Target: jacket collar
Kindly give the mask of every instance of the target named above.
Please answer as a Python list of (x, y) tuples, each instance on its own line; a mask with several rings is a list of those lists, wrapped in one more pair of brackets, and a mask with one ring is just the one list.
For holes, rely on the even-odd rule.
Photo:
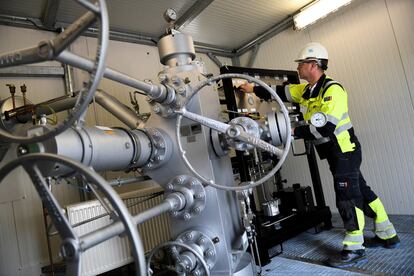
[(318, 96), (321, 89), (322, 88), (326, 78), (326, 76), (324, 73), (317, 82), (317, 83), (311, 94), (311, 88), (309, 84), (306, 86), (306, 90), (302, 97), (307, 100), (311, 98), (315, 98)]

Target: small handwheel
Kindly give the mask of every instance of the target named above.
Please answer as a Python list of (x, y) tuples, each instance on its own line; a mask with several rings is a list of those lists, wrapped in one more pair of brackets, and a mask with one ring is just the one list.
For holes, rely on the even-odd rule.
[(181, 242), (173, 241), (168, 241), (153, 248), (148, 256), (147, 265), (148, 270), (147, 275), (152, 275), (150, 268), (151, 261), (155, 253), (161, 249), (161, 248), (169, 246), (174, 247), (176, 246), (184, 248), (186, 250), (190, 251), (199, 261), (205, 272), (205, 275), (208, 276), (210, 275), (210, 270), (208, 265), (201, 254), (190, 246)]
[(0, 169), (0, 182), (13, 170), (19, 166), (23, 167), (30, 177), (41, 199), (49, 214), (54, 225), (62, 239), (62, 254), (65, 259), (67, 267), (66, 271), (68, 275), (80, 275), (81, 267), (80, 258), (83, 251), (81, 248), (82, 241), (76, 234), (63, 212), (58, 202), (49, 189), (44, 176), (38, 166), (39, 162), (57, 162), (63, 165), (71, 168), (83, 175), (88, 182), (95, 184), (106, 197), (115, 210), (120, 220), (124, 225), (131, 244), (132, 254), (134, 258), (136, 267), (137, 275), (144, 276), (146, 272), (145, 254), (139, 234), (134, 224), (131, 216), (123, 202), (116, 192), (101, 176), (91, 169), (68, 158), (52, 154), (44, 153), (30, 154), (18, 158), (8, 163)]
[[(91, 77), (87, 85), (79, 95), (78, 100), (72, 111), (64, 121), (43, 134), (37, 134), (33, 136), (20, 136), (12, 134), (4, 130), (0, 129), (0, 139), (4, 141), (25, 144), (39, 142), (55, 136), (61, 133), (71, 126), (77, 121), (86, 110), (92, 99), (98, 85), (103, 76), (105, 69), (105, 62), (109, 38), (109, 22), (106, 3), (105, 0), (99, 0), (99, 7), (86, 0), (77, 0), (75, 1), (91, 10), (82, 17), (75, 24), (71, 25), (62, 33), (50, 41), (43, 42), (29, 50), (36, 50), (41, 51), (41, 45), (46, 47), (52, 44), (57, 44), (58, 50), (63, 51), (76, 37), (80, 35), (78, 27), (81, 23), (92, 24), (96, 16), (99, 16), (100, 27), (99, 28), (98, 44), (94, 67), (90, 75)], [(28, 64), (48, 60), (50, 47), (48, 50), (42, 57), (39, 56), (27, 58), (27, 61), (19, 64)], [(21, 50), (13, 54), (28, 53), (28, 50)], [(10, 67), (15, 64), (9, 64)]]
[[(204, 183), (219, 189), (230, 191), (238, 191), (252, 188), (262, 184), (263, 183), (268, 180), (278, 171), (285, 160), (290, 148), (291, 140), (290, 130), (286, 132), (286, 136), (284, 148), (282, 150), (248, 133), (242, 129), (234, 125), (227, 124), (187, 111), (186, 107), (193, 97), (204, 87), (212, 84), (219, 80), (231, 78), (240, 78), (257, 84), (265, 88), (277, 102), (281, 109), (287, 130), (291, 129), (290, 121), (287, 110), (282, 101), (277, 95), (267, 84), (260, 80), (250, 76), (241, 74), (229, 73), (210, 78), (202, 82), (195, 86), (192, 94), (188, 97), (187, 101), (181, 109), (175, 111), (178, 115), (176, 126), (176, 137), (180, 154), (187, 168), (199, 179)], [(214, 180), (206, 178), (198, 173), (193, 167), (187, 158), (181, 142), (180, 135), (181, 122), (183, 117), (194, 121), (223, 133), (231, 138), (240, 140), (247, 143), (278, 156), (279, 160), (272, 170), (262, 178), (256, 181), (251, 181), (244, 185), (233, 187), (225, 186), (217, 184)]]

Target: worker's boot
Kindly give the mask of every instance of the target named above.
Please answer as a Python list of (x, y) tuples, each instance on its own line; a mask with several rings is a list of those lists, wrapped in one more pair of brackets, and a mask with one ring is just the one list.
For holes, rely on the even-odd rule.
[(388, 239), (382, 239), (377, 236), (376, 236), (372, 238), (365, 238), (364, 247), (370, 248), (383, 247), (388, 249), (392, 249), (397, 248), (400, 246), (400, 241), (397, 235), (393, 237)]
[(331, 258), (328, 260), (328, 264), (333, 267), (340, 268), (348, 267), (359, 263), (367, 261), (366, 257), (365, 256), (365, 250), (363, 249), (359, 249), (357, 250), (342, 250), (338, 256)]

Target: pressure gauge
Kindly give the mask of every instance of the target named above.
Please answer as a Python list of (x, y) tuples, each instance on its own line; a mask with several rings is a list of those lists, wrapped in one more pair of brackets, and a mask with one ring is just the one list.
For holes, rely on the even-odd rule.
[(317, 112), (311, 115), (310, 122), (313, 126), (318, 127), (322, 127), (327, 123), (327, 119), (326, 115), (322, 112)]
[(164, 16), (164, 17), (168, 23), (169, 22), (176, 21), (177, 19), (177, 14), (175, 10), (171, 8), (169, 8), (165, 11)]

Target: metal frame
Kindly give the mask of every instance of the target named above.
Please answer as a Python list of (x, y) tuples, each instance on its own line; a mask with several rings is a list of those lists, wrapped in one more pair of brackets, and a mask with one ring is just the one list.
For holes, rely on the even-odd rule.
[(64, 68), (60, 66), (19, 66), (17, 67), (1, 68), (0, 71), (0, 77), (62, 77), (65, 75), (64, 70)]
[(42, 21), (45, 26), (51, 29), (53, 29), (54, 25), (55, 25), (58, 11), (60, 4), (61, 1), (59, 0), (47, 0), (47, 4), (45, 6), (42, 17)]
[(181, 30), (192, 21), (206, 8), (215, 0), (199, 0), (194, 4), (175, 22), (175, 27), (177, 30)]
[[(199, 42), (195, 42), (195, 48), (197, 52), (232, 58), (233, 66), (240, 66), (239, 57), (250, 50), (256, 51), (256, 47), (262, 43), (286, 29), (293, 26), (293, 16), (289, 16), (273, 26), (261, 34), (256, 36), (246, 43), (234, 49), (225, 48), (218, 46)], [(5, 25), (29, 28), (35, 28), (50, 31), (54, 31), (53, 27), (61, 27), (65, 28), (68, 24), (62, 22), (56, 21), (56, 15), (58, 11), (60, 0), (53, 1), (48, 0), (41, 19), (35, 18), (13, 16), (0, 14), (0, 25)], [(158, 37), (154, 37), (138, 33), (132, 33), (119, 30), (110, 30), (110, 37), (111, 40), (154, 46), (158, 43)], [(192, 21), (215, 0), (198, 0), (176, 21), (175, 26), (178, 30), (182, 29)], [(97, 32), (96, 28), (90, 28), (83, 34), (86, 36), (97, 37)], [(249, 64), (254, 62), (255, 55), (253, 51)]]

